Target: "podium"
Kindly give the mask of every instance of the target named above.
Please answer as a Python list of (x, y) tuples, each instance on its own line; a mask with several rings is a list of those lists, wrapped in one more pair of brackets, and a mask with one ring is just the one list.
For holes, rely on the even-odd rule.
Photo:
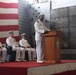
[(61, 61), (60, 58), (60, 39), (62, 35), (62, 31), (51, 31), (45, 34), (42, 34), (43, 38), (43, 46), (45, 57), (45, 62), (50, 63), (59, 63)]

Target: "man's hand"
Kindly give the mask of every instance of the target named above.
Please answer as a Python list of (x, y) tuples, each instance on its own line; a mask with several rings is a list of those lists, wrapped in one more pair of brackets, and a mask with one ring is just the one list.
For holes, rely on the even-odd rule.
[(49, 32), (50, 31), (45, 30), (44, 32), (45, 34)]
[(20, 46), (16, 46), (14, 47), (18, 47)]
[(27, 46), (27, 48), (32, 48), (29, 46)]

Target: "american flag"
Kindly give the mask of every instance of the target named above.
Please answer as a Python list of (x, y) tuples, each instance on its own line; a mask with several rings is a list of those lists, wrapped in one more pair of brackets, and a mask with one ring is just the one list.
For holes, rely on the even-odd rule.
[(0, 42), (5, 43), (6, 41), (7, 36), (8, 38), (8, 31), (13, 30), (14, 30), (14, 36), (17, 41), (19, 40), (19, 32), (18, 28), (19, 30), (18, 21), (18, 0), (0, 0)]

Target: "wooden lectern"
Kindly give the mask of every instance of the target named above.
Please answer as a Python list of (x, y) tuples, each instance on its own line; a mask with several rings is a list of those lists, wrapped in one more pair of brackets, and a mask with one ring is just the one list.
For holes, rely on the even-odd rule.
[(43, 47), (45, 55), (45, 62), (49, 62), (47, 63), (51, 62), (49, 63), (55, 63), (60, 62), (60, 38), (62, 35), (62, 31), (51, 31), (45, 34), (42, 34), (43, 38), (43, 43), (44, 41), (43, 45), (44, 44), (43, 46), (45, 47)]

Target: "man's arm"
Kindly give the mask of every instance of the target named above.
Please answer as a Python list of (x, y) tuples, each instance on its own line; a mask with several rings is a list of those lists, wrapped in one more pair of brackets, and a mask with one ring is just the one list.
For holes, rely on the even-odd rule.
[(27, 48), (31, 48), (30, 43), (29, 45), (28, 41), (26, 41), (27, 47)]
[(21, 39), (19, 42), (19, 44), (22, 48), (24, 45)]
[(10, 41), (11, 40), (7, 38), (6, 40), (6, 44), (9, 46), (13, 46), (12, 45)]
[(48, 29), (45, 25), (45, 30), (50, 31), (50, 29)]

